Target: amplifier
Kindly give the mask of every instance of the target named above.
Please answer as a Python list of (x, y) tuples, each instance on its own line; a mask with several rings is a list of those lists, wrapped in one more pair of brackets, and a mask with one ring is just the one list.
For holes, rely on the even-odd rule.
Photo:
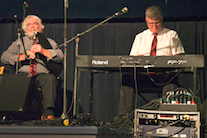
[(168, 137), (177, 138), (200, 138), (200, 112), (185, 112), (165, 111), (149, 110), (135, 109), (134, 124), (134, 136), (137, 138), (161, 138), (159, 137), (166, 138), (170, 138)]

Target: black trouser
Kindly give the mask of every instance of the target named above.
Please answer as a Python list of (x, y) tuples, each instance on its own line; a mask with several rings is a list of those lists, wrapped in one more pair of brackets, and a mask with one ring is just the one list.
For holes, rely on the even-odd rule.
[(55, 76), (56, 75), (50, 74), (39, 74), (34, 77), (35, 86), (38, 88), (39, 86), (42, 90), (42, 92), (44, 103), (44, 109), (51, 108), (51, 107), (54, 108), (55, 106), (56, 94), (56, 90), (57, 80)]
[[(133, 101), (135, 96), (133, 96), (135, 91), (135, 85), (134, 76), (133, 72), (129, 72), (122, 75), (122, 85), (120, 91), (120, 98), (118, 110), (119, 115), (125, 115), (132, 112), (133, 110)], [(160, 87), (162, 88), (164, 86), (159, 86), (152, 82), (152, 81), (149, 76), (145, 73), (145, 74), (138, 73), (136, 74), (137, 86), (138, 88), (142, 87), (151, 88), (156, 88)], [(162, 83), (166, 82), (172, 78), (175, 74), (173, 73), (168, 74), (166, 73), (158, 73), (152, 72), (152, 74), (150, 75), (154, 80), (154, 81), (158, 83)], [(174, 90), (177, 85), (165, 85), (163, 93), (164, 93), (170, 90)], [(175, 78), (169, 83), (177, 84), (177, 78)]]

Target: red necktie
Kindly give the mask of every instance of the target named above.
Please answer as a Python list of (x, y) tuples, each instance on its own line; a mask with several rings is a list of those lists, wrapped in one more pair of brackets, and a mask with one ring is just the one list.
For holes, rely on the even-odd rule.
[[(36, 64), (36, 60), (34, 59), (32, 59), (30, 65), (30, 74), (33, 76), (37, 75)], [(36, 44), (37, 44), (36, 40), (33, 40), (35, 45)]]
[(154, 34), (154, 37), (152, 43), (151, 51), (150, 55), (152, 56), (156, 56), (156, 52), (157, 42), (157, 34)]

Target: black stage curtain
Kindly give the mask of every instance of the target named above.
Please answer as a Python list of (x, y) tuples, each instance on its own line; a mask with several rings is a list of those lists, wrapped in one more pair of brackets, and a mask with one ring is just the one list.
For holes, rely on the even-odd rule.
[[(138, 22), (139, 23), (107, 23), (103, 25), (80, 37), (78, 55), (128, 55), (135, 36), (138, 33), (146, 29), (146, 24)], [(112, 121), (114, 116), (118, 116), (118, 110), (117, 112), (119, 98), (120, 80), (120, 75), (117, 71), (113, 73), (95, 73), (93, 81), (93, 100), (92, 113), (94, 118), (98, 120), (108, 121)], [(187, 54), (207, 54), (207, 21), (181, 21), (179, 22), (164, 22), (164, 27), (176, 30), (180, 37), (184, 47)], [(67, 44), (67, 75), (66, 73), (67, 81), (67, 93), (72, 97), (74, 80), (75, 56), (75, 40)], [(81, 77), (80, 84), (80, 102), (81, 112), (89, 112), (90, 102), (89, 104), (90, 92), (90, 72), (83, 72)], [(17, 38), (16, 33), (16, 24), (12, 23), (1, 23), (0, 26), (1, 34), (0, 41), (1, 45), (0, 54), (5, 50), (6, 50), (11, 43), (13, 41)], [(44, 32), (45, 36), (54, 39), (60, 46), (64, 41), (64, 23), (44, 23), (45, 27)], [(80, 33), (95, 25), (97, 23), (67, 23), (67, 40)], [(203, 69), (199, 69), (198, 73), (199, 91), (198, 95), (203, 102), (206, 98), (206, 79), (206, 71)], [(187, 74), (185, 73), (180, 75), (179, 80), (183, 87), (192, 89), (192, 74)], [(57, 104), (62, 105), (62, 96), (58, 96)], [(68, 98), (68, 108), (70, 105), (71, 98)], [(140, 100), (140, 105), (146, 104), (144, 101)], [(62, 81), (61, 88), (60, 93), (62, 93), (63, 87)], [(63, 72), (60, 79), (63, 81)], [(64, 51), (64, 46), (60, 48)]]

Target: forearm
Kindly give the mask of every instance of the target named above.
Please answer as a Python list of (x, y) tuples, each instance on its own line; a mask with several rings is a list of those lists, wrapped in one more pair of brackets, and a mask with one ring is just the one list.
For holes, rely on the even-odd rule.
[(50, 59), (52, 59), (52, 57), (50, 51), (48, 49), (44, 49), (41, 54)]

